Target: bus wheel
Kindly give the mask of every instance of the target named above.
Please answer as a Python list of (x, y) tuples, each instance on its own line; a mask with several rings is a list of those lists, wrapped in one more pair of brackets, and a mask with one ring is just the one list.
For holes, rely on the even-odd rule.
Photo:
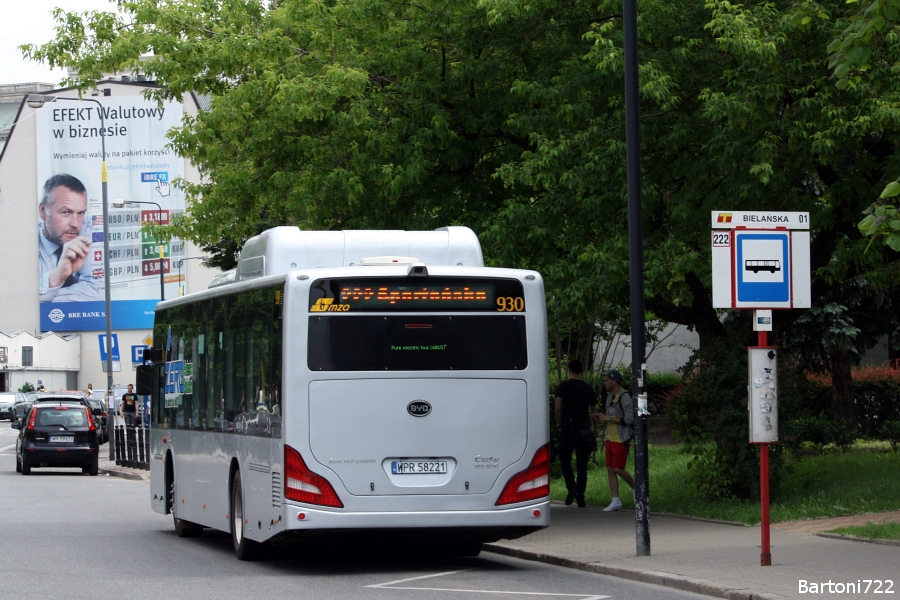
[(476, 557), (481, 553), (483, 546), (483, 542), (477, 541), (464, 540), (451, 543), (448, 550), (450, 555), (456, 557)]
[(176, 536), (184, 538), (194, 538), (198, 537), (202, 534), (203, 528), (201, 525), (175, 517), (173, 512), (174, 529), (175, 527)]
[(261, 543), (245, 538), (245, 521), (240, 471), (236, 471), (234, 475), (231, 492), (231, 527), (234, 550), (238, 559), (244, 561), (258, 560), (262, 554), (263, 548)]

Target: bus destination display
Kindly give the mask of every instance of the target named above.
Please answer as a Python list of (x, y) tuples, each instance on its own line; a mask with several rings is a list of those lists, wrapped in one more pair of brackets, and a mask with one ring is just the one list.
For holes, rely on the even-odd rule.
[(382, 278), (326, 279), (314, 281), (310, 290), (310, 312), (403, 312), (466, 311), (525, 312), (525, 303), (522, 285), (518, 280), (501, 279), (432, 277), (414, 278)]

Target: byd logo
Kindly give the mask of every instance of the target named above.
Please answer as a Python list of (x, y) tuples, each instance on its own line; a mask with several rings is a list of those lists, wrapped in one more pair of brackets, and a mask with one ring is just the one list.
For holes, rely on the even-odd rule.
[(407, 408), (408, 413), (416, 417), (423, 417), (431, 413), (432, 408), (430, 404), (423, 400), (417, 400), (410, 403)]

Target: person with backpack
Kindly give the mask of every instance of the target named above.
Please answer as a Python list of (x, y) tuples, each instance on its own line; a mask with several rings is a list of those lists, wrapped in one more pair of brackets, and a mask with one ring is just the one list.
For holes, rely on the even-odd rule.
[[(562, 473), (568, 490), (565, 504), (570, 506), (575, 499), (579, 508), (586, 507), (585, 494), (587, 479), (587, 463), (590, 455), (596, 447), (596, 439), (592, 430), (591, 413), (598, 400), (592, 387), (580, 378), (584, 368), (579, 360), (575, 359), (568, 363), (568, 380), (560, 383), (557, 389), (555, 401), (555, 410), (556, 420), (559, 427), (559, 453)], [(571, 462), (573, 451), (575, 455), (577, 476), (573, 475)]]
[(618, 478), (620, 477), (633, 489), (635, 484), (632, 477), (625, 468), (631, 441), (633, 437), (633, 399), (629, 392), (622, 387), (623, 377), (618, 370), (610, 370), (605, 374), (604, 387), (608, 393), (607, 397), (605, 414), (596, 415), (599, 420), (607, 423), (605, 450), (606, 463), (610, 488), (612, 495), (612, 502), (604, 509), (604, 513), (622, 509), (622, 503), (619, 497), (619, 485)]

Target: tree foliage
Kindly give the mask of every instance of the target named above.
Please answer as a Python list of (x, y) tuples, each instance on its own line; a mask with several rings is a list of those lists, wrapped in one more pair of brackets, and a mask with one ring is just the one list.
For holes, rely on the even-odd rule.
[[(227, 265), (243, 242), (272, 222), (311, 228), (429, 228), (451, 224), (467, 224), (479, 234), (489, 263), (538, 269), (544, 274), (561, 340), (601, 322), (627, 333), (628, 267), (622, 36), (620, 0), (445, 0), (273, 0), (117, 0), (117, 13), (57, 13), (57, 37), (46, 45), (25, 47), (27, 56), (79, 71), (74, 84), (88, 90), (104, 73), (137, 68), (158, 84), (151, 97), (177, 99), (189, 92), (211, 95), (212, 105), (171, 134), (172, 147), (200, 169), (201, 183), (183, 182), (190, 211), (172, 226), (175, 233), (221, 251), (220, 264)], [(856, 318), (868, 301), (845, 286), (860, 278), (884, 296), (895, 286), (899, 225), (893, 203), (871, 204), (882, 188), (884, 199), (895, 198), (900, 124), (896, 0), (819, 1), (642, 0), (639, 18), (646, 289), (649, 316), (695, 328), (705, 348), (742, 334), (728, 331), (711, 303), (709, 216), (712, 210), (808, 210), (812, 229), (812, 296), (820, 316), (837, 306), (860, 340), (837, 340), (835, 348), (857, 348), (878, 332), (879, 323)], [(775, 339), (824, 323), (817, 315), (800, 322), (801, 310), (776, 314)], [(831, 364), (850, 375), (847, 353)]]
[[(118, 13), (57, 13), (57, 38), (46, 45), (25, 47), (29, 57), (78, 69), (76, 84), (86, 89), (105, 72), (138, 68), (159, 84), (150, 96), (177, 99), (189, 91), (213, 96), (212, 106), (172, 134), (172, 146), (201, 169), (202, 184), (183, 183), (191, 209), (174, 227), (179, 234), (205, 244), (240, 243), (271, 221), (316, 228), (423, 228), (464, 222), (482, 235), (490, 261), (540, 269), (560, 293), (561, 311), (585, 319), (626, 303), (628, 289), (622, 36), (619, 2), (496, 0), (404, 3), (379, 0), (282, 0), (268, 5), (259, 0), (118, 0)], [(647, 288), (651, 308), (660, 318), (693, 326), (705, 337), (724, 334), (710, 302), (708, 215), (713, 209), (800, 210), (812, 212), (817, 296), (844, 279), (884, 264), (886, 256), (864, 253), (856, 217), (869, 203), (870, 191), (896, 169), (897, 108), (861, 84), (837, 87), (824, 50), (857, 13), (842, 1), (814, 3), (645, 0), (639, 17)]]

